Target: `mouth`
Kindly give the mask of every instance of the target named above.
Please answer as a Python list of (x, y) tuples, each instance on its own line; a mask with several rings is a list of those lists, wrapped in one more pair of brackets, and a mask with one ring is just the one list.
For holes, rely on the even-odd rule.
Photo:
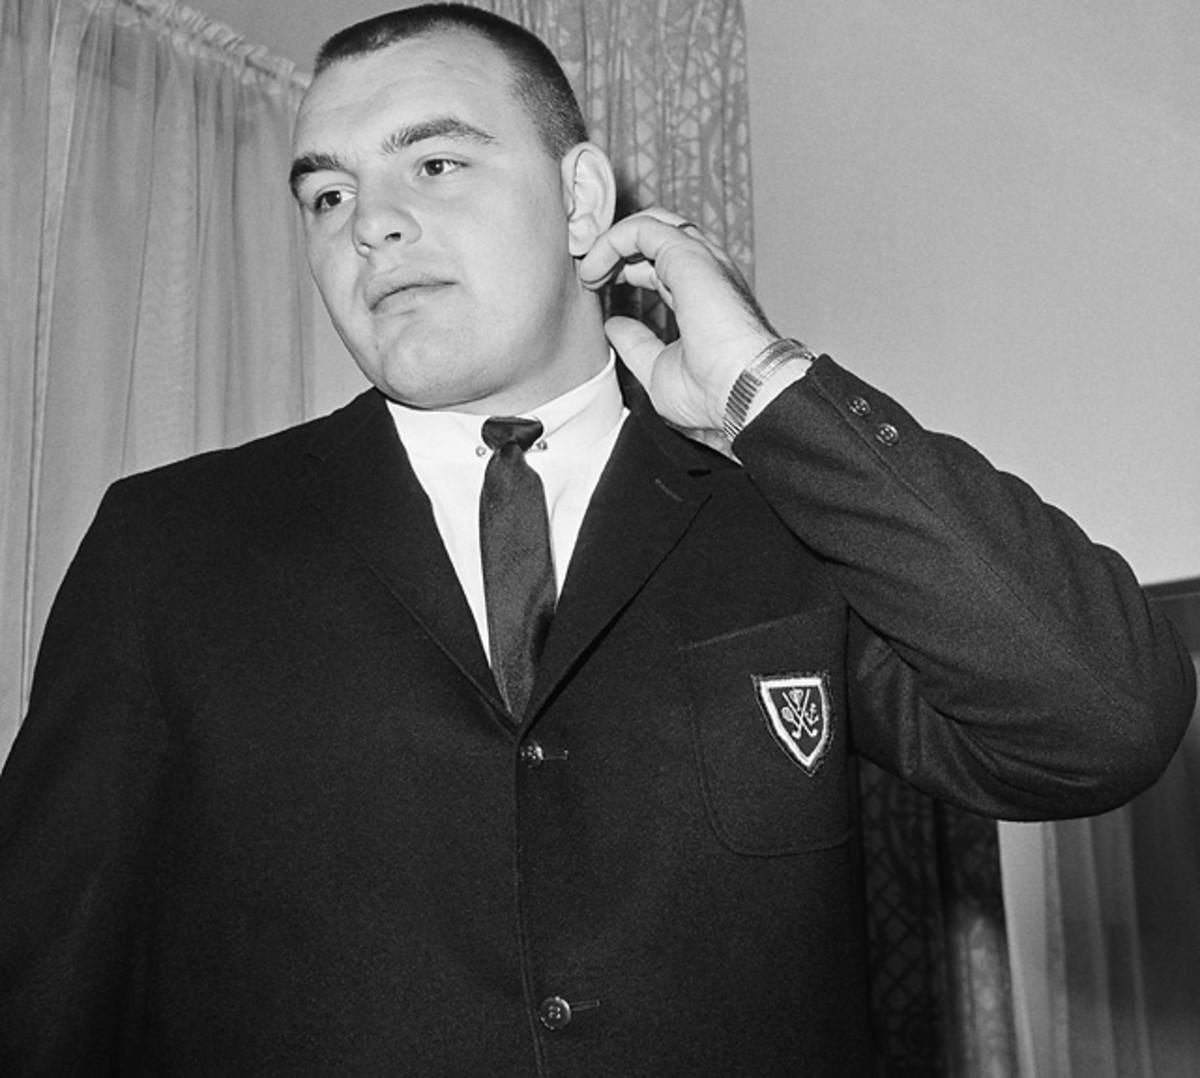
[(451, 282), (426, 274), (409, 274), (402, 276), (389, 276), (369, 281), (365, 289), (364, 296), (368, 310), (373, 314), (392, 313), (412, 307), (438, 292), (450, 286)]

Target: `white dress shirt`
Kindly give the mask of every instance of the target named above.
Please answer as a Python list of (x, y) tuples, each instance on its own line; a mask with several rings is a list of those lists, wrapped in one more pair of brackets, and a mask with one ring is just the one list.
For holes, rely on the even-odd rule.
[[(489, 653), (479, 534), (479, 502), (484, 476), (491, 452), (482, 442), (481, 427), (487, 416), (450, 411), (423, 411), (389, 401), (391, 414), (416, 476), (432, 503), (434, 518), (477, 625), (485, 653)], [(557, 589), (560, 593), (586, 510), (627, 414), (621, 395), (612, 357), (605, 368), (589, 381), (536, 409), (531, 415), (543, 424), (543, 436), (525, 456), (541, 479), (546, 495)]]

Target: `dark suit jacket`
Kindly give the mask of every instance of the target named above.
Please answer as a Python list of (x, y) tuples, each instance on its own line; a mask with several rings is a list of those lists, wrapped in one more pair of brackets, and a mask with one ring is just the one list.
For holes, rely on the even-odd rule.
[(583, 525), (525, 723), (506, 715), (457, 582), (381, 397), (370, 391), (336, 414), (232, 451), (209, 454), (113, 486), (62, 587), (45, 636), (31, 710), (0, 784), (0, 1074), (739, 1076), (859, 1074), (870, 1066), (847, 762), (855, 749), (940, 797), (978, 811), (1020, 818), (1094, 813), (1130, 797), (1164, 767), (1191, 709), (1191, 666), (1120, 560), (958, 441), (924, 431), (892, 401), (823, 358), (738, 438), (743, 469), (667, 431), (638, 398)]

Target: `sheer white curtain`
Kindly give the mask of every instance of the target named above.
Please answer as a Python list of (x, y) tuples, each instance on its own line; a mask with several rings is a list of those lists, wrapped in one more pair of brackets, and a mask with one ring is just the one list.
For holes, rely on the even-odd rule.
[(310, 291), (286, 183), (291, 125), (303, 86), (289, 65), (248, 46), (229, 30), (177, 4), (151, 0), (3, 0), (0, 28), (0, 493), (0, 758), (6, 753), (19, 723), (38, 639), (53, 593), (106, 485), (119, 476), (198, 451), (230, 444), (297, 420), (304, 414)]

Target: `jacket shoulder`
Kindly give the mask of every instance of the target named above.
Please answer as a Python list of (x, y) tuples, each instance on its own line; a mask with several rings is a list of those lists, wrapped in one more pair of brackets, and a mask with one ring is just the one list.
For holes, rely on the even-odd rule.
[(388, 416), (384, 397), (371, 388), (333, 412), (254, 439), (237, 446), (203, 452), (151, 469), (121, 478), (112, 484), (110, 495), (119, 498), (162, 498), (174, 490), (186, 490), (193, 499), (210, 487), (228, 496), (240, 490), (259, 491), (287, 480), (303, 471), (311, 460), (323, 457), (341, 442), (351, 437), (365, 425)]

